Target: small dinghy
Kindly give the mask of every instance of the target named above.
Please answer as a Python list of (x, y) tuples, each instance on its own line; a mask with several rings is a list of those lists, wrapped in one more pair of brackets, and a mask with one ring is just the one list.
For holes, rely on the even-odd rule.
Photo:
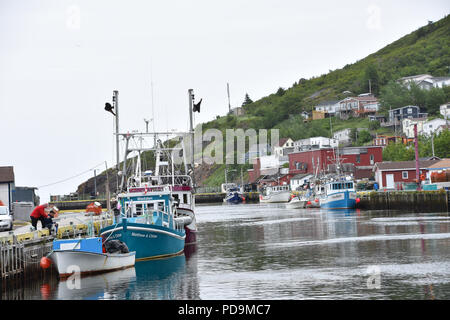
[(54, 240), (53, 245), (53, 249), (46, 257), (54, 263), (61, 278), (67, 277), (77, 272), (82, 275), (99, 273), (128, 268), (134, 266), (135, 262), (135, 252), (129, 252), (127, 246), (122, 242), (118, 240), (112, 240), (105, 242), (103, 250), (102, 237), (92, 237), (87, 238), (60, 240)]

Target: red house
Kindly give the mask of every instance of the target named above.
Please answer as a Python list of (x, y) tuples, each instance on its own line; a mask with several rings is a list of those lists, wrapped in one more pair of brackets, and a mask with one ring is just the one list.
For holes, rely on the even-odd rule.
[[(382, 146), (365, 146), (363, 147), (351, 147), (339, 149), (339, 157), (343, 165), (344, 171), (354, 174), (354, 179), (370, 178), (373, 173), (373, 167), (378, 162), (382, 162)], [(334, 165), (336, 156), (334, 148), (329, 148), (325, 149), (320, 149), (296, 152), (289, 154), (289, 174), (294, 175), (304, 173), (329, 172), (334, 170)]]
[[(403, 183), (409, 183), (416, 182), (416, 165), (415, 161), (400, 161), (396, 162), (383, 162), (377, 163), (373, 169), (375, 173), (375, 178), (379, 185), (379, 189), (401, 189)], [(438, 160), (425, 160), (423, 161), (419, 161), (419, 169), (420, 175), (424, 175), (421, 177), (426, 179), (430, 166), (440, 161)]]

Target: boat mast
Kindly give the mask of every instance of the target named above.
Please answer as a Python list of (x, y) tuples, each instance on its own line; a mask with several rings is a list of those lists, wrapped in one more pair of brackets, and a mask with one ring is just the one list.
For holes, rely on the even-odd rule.
[(193, 89), (189, 89), (188, 91), (189, 107), (189, 112), (190, 126), (189, 131), (191, 135), (191, 161), (192, 179), (193, 189), (194, 189), (196, 184), (195, 181), (195, 176), (194, 171), (195, 167), (194, 156), (194, 146), (195, 142), (194, 137), (193, 113), (193, 102), (194, 98)]

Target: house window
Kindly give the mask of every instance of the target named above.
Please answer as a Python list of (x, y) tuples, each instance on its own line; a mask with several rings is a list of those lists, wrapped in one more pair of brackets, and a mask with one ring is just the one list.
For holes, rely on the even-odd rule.
[(402, 171), (402, 178), (404, 179), (408, 179), (408, 171)]
[(356, 155), (356, 163), (360, 163), (361, 159), (360, 160), (360, 155), (358, 155), (360, 154)]
[(372, 155), (374, 154), (370, 155), (370, 164), (373, 165), (374, 163), (374, 155)]

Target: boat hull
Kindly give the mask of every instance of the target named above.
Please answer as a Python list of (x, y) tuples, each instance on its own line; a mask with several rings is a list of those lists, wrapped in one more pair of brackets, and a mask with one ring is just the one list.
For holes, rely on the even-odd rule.
[(320, 199), (320, 206), (321, 208), (330, 209), (354, 209), (356, 206), (356, 193), (354, 192), (344, 191), (346, 192), (342, 192), (329, 195), (327, 197)]
[(166, 257), (182, 253), (184, 248), (186, 235), (185, 229), (179, 230), (170, 229), (162, 226), (127, 222), (122, 222), (115, 225), (109, 226), (101, 230), (101, 236), (105, 239), (116, 239), (126, 243), (130, 251), (136, 251), (136, 260), (142, 260)]
[(263, 203), (284, 203), (289, 202), (290, 198), (290, 191), (284, 191), (286, 192), (282, 192), (272, 193), (266, 196), (260, 195), (260, 202)]
[(286, 208), (293, 209), (298, 209), (305, 208), (306, 206), (307, 201), (305, 200), (296, 200), (292, 201), (292, 199), (290, 202), (286, 204)]
[(111, 254), (109, 253), (98, 253), (75, 250), (54, 250), (47, 256), (54, 263), (61, 278), (65, 278), (77, 272), (78, 272), (82, 275), (106, 272), (132, 267), (135, 263), (135, 252)]
[(224, 200), (224, 202), (230, 203), (232, 204), (236, 204), (244, 202), (243, 201), (243, 197), (237, 192), (232, 195), (227, 196)]

